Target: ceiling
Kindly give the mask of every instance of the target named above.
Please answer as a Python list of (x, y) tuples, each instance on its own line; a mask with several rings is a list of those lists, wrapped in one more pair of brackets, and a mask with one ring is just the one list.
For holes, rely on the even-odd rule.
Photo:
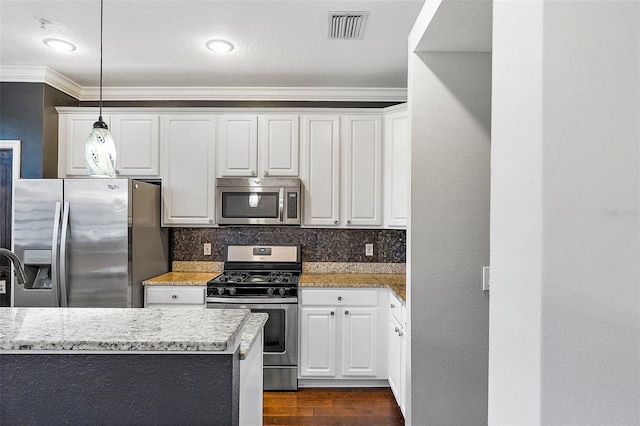
[[(238, 89), (293, 88), (320, 89), (333, 92), (366, 90), (373, 96), (406, 93), (407, 75), (407, 38), (424, 0), (327, 1), (307, 0), (270, 1), (117, 0), (104, 0), (103, 60), (105, 99), (127, 97), (126, 93), (172, 90), (186, 98), (206, 91), (211, 98), (222, 90)], [(99, 82), (100, 0), (76, 0), (20, 1), (0, 0), (0, 80), (18, 81), (21, 74), (36, 75), (32, 71), (46, 68), (48, 75), (54, 74), (79, 98), (96, 99)], [(328, 39), (329, 11), (368, 11), (362, 40)], [(227, 39), (236, 46), (230, 54), (213, 54), (204, 44), (214, 38)], [(76, 51), (63, 53), (52, 50), (43, 44), (43, 38), (60, 38), (75, 44)], [(39, 18), (50, 22), (42, 27)]]

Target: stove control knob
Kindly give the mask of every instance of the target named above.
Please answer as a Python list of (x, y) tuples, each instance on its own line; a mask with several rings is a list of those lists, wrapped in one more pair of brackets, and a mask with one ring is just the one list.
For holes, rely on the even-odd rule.
[(224, 288), (218, 288), (217, 291), (219, 295), (223, 295), (224, 293)]
[(236, 288), (230, 288), (229, 290), (229, 294), (232, 295), (236, 294)]
[(286, 291), (284, 288), (280, 288), (279, 290), (279, 294), (280, 296), (284, 296)]
[(268, 288), (267, 291), (268, 295), (270, 295), (270, 296), (274, 294), (274, 288)]

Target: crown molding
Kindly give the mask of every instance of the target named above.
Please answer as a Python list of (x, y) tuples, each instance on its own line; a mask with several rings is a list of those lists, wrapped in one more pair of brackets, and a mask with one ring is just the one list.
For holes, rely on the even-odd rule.
[[(142, 100), (146, 101), (159, 100), (208, 100), (273, 101), (347, 101), (380, 102), (386, 101), (397, 102), (406, 102), (408, 91), (404, 88), (361, 88), (347, 87), (343, 88), (321, 87), (263, 87), (259, 88), (243, 87), (103, 87), (103, 100), (116, 100), (121, 101)], [(81, 101), (99, 100), (99, 87), (83, 88)]]
[(44, 83), (65, 93), (77, 99), (81, 97), (82, 87), (66, 77), (50, 68), (42, 66), (0, 66), (0, 82), (17, 82)]
[[(103, 87), (103, 100), (112, 101), (195, 100), (210, 101), (223, 100), (256, 101), (349, 101), (372, 102), (407, 102), (407, 88), (370, 88), (348, 87), (264, 87), (260, 88), (246, 87)], [(66, 77), (47, 67), (31, 67), (0, 66), (0, 82), (26, 82), (45, 83), (81, 101), (93, 101), (99, 99), (99, 87), (82, 87)]]

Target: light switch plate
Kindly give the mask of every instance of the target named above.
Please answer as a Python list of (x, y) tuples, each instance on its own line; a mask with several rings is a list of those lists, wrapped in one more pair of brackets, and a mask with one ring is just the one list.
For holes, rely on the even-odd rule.
[(6, 281), (4, 280), (0, 280), (0, 294), (6, 294)]
[(482, 285), (483, 291), (489, 291), (490, 281), (490, 267), (483, 267), (483, 274)]
[(211, 243), (204, 243), (203, 250), (203, 254), (207, 256), (211, 255)]

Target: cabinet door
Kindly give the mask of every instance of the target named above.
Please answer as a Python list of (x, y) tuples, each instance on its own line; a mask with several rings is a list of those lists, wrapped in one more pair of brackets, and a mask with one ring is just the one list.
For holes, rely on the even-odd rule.
[(342, 311), (343, 324), (342, 329), (342, 376), (370, 376), (372, 377), (377, 375), (378, 330), (377, 308), (350, 308), (344, 307)]
[(159, 117), (155, 115), (112, 115), (110, 128), (115, 141), (117, 153), (116, 159), (116, 172), (121, 176), (159, 176)]
[(300, 374), (301, 377), (312, 376), (319, 376), (332, 377), (336, 375), (335, 365), (336, 361), (336, 308), (302, 308), (300, 311)]
[(237, 116), (229, 115), (227, 116), (220, 116), (219, 129), (218, 153), (219, 157), (219, 176), (244, 176), (249, 177), (257, 175), (257, 116)]
[(259, 176), (291, 176), (295, 177), (299, 175), (299, 133), (298, 116), (292, 115), (285, 116), (263, 116), (259, 117), (258, 149), (259, 153)]
[(345, 190), (343, 198), (346, 226), (382, 226), (382, 153), (381, 130), (381, 116), (349, 116), (345, 117), (344, 136), (344, 186)]
[(339, 226), (340, 178), (339, 166), (340, 162), (339, 121), (339, 116), (305, 116), (302, 121), (301, 166), (301, 177), (303, 185), (303, 209), (304, 215), (303, 226)]
[[(64, 157), (66, 165), (65, 172), (65, 176), (87, 176), (88, 174), (85, 162), (85, 144), (94, 124), (98, 119), (98, 112), (94, 114), (85, 113), (83, 114), (67, 114), (64, 119), (64, 124), (60, 122), (60, 144), (64, 144), (63, 148), (67, 148)], [(107, 125), (111, 129), (109, 116), (103, 114), (103, 120)]]
[(398, 334), (401, 329), (400, 324), (399, 324), (390, 314), (388, 330), (388, 352), (389, 356), (388, 361), (388, 380), (393, 393), (399, 406), (402, 405), (402, 337)]
[(384, 227), (407, 227), (407, 220), (409, 180), (410, 162), (409, 151), (408, 114), (406, 110), (385, 116), (384, 163), (385, 192), (384, 203)]
[(205, 116), (163, 116), (161, 123), (162, 128), (161, 141), (163, 151), (162, 184), (163, 212), (163, 225), (214, 225), (215, 151), (215, 117)]

